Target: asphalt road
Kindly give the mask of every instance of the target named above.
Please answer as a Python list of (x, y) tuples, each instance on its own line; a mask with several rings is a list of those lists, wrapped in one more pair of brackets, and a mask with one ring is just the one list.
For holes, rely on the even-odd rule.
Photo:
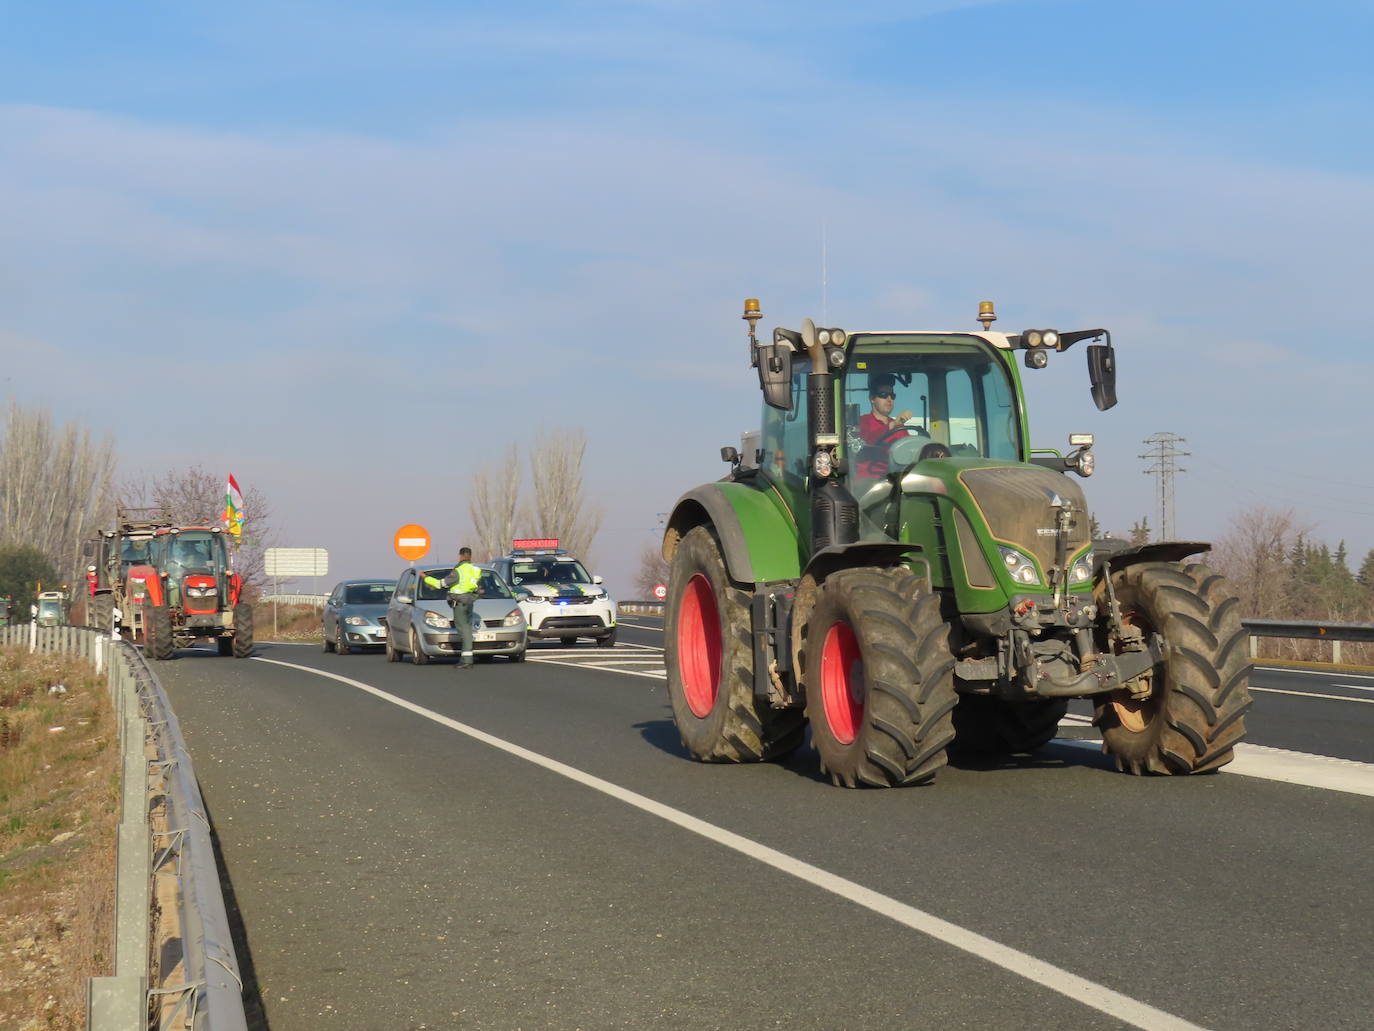
[[(822, 782), (809, 747), (780, 765), (708, 766), (686, 760), (670, 720), (657, 649), (662, 633), (626, 627), (617, 649), (535, 649), (525, 665), (495, 663), (467, 673), (285, 646), (260, 646), (258, 660), (231, 660), (192, 650), (157, 668), (186, 734), (219, 841), (259, 1027), (352, 1029), (717, 1028), (871, 1029), (1060, 1027), (1368, 1028), (1374, 943), (1374, 798), (1226, 773), (1186, 779), (1122, 777), (1092, 749), (1055, 743), (1034, 761), (948, 768), (930, 788), (846, 792)], [(1258, 692), (1251, 741), (1368, 759), (1368, 705)], [(1255, 685), (1356, 698), (1370, 681), (1258, 672)]]

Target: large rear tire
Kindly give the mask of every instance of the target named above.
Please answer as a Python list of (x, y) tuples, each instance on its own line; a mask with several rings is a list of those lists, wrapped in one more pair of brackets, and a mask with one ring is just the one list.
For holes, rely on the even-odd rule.
[(748, 593), (730, 582), (715, 536), (707, 527), (696, 527), (682, 539), (674, 555), (670, 577), (665, 624), (665, 662), (669, 695), (675, 723), (684, 746), (694, 759), (711, 762), (753, 762), (777, 758), (795, 750), (804, 738), (805, 716), (800, 707), (777, 709), (754, 699), (752, 629)]
[(173, 635), (170, 610), (166, 605), (158, 606), (154, 605), (145, 607), (145, 625), (148, 645), (147, 650), (156, 660), (172, 660), (175, 656), (175, 639)]
[(1167, 658), (1153, 668), (1149, 697), (1135, 701), (1125, 689), (1097, 699), (1094, 720), (1102, 730), (1104, 751), (1113, 756), (1119, 769), (1130, 774), (1190, 774), (1217, 769), (1232, 759), (1234, 746), (1245, 736), (1244, 717), (1252, 703), (1248, 690), (1249, 663), (1245, 632), (1240, 623), (1239, 601), (1224, 579), (1199, 567), (1159, 562), (1139, 564), (1113, 574), (1112, 584), (1125, 622), (1147, 633), (1160, 632), (1169, 644)]
[(235, 631), (232, 642), (232, 653), (234, 657), (243, 658), (251, 656), (254, 648), (254, 614), (252, 606), (246, 603), (241, 603), (234, 606), (233, 611), (233, 616)]
[(833, 783), (843, 787), (912, 785), (930, 781), (947, 761), (947, 748), (954, 738), (952, 715), (957, 702), (952, 675), (954, 660), (937, 596), (926, 591), (915, 576), (906, 570), (852, 569), (838, 571), (823, 582), (807, 622), (803, 650), (803, 680), (813, 742)]
[(96, 595), (91, 598), (88, 605), (88, 625), (93, 627), (107, 634), (113, 630), (113, 619), (114, 599), (112, 594), (105, 593)]
[(1016, 754), (1033, 752), (1041, 748), (1056, 736), (1059, 723), (1067, 711), (1068, 699), (1041, 699), (1024, 702), (1010, 702), (988, 696), (968, 695), (961, 697), (952, 717), (956, 736), (952, 749), (959, 754)]

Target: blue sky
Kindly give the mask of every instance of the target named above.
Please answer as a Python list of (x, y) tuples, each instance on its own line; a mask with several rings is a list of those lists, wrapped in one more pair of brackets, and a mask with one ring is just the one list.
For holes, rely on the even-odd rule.
[[(1374, 473), (1362, 456), (1374, 430), (1374, 370), (1362, 329), (1373, 210), (1371, 3), (967, 2), (726, 4), (647, 0), (617, 3), (0, 4), (0, 384), (5, 394), (115, 434), (130, 474), (193, 461), (259, 485), (274, 499), (279, 545), (329, 547), (340, 577), (392, 570), (391, 531), (405, 521), (426, 523), (447, 555), (466, 522), (463, 472), (541, 434), (586, 428), (590, 486), (608, 511), (595, 565), (623, 586), (660, 513), (686, 488), (720, 473), (715, 451), (758, 420), (738, 309), (744, 295), (761, 297), (767, 326), (821, 316), (850, 328), (972, 328), (977, 300), (995, 298), (1004, 327), (1108, 325), (1120, 351), (1120, 407), (1096, 413), (1077, 353), (1028, 378), (1038, 443), (1055, 446), (1072, 430), (1096, 433), (1100, 473), (1084, 485), (1103, 525), (1122, 531), (1156, 508), (1140, 442), (1160, 430), (1188, 438), (1176, 505), (1180, 536), (1215, 538), (1245, 505), (1292, 506), (1317, 537), (1361, 555), (1374, 545)], [(478, 427), (460, 447), (453, 414), (460, 407)], [(130, 417), (142, 403), (160, 410), (156, 420)]]

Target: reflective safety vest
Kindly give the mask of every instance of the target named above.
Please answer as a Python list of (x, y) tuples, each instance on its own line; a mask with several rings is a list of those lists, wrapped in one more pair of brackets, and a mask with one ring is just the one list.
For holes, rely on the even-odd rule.
[(449, 587), (449, 595), (464, 594), (475, 594), (479, 588), (481, 576), (481, 570), (471, 562), (462, 562), (455, 566), (453, 571), (441, 581), (429, 576), (424, 577), (424, 584), (433, 587)]

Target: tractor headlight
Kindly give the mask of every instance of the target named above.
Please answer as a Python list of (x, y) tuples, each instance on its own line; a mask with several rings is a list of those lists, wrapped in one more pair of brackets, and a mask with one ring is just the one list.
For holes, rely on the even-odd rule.
[(428, 626), (441, 629), (450, 629), (453, 625), (452, 620), (436, 612), (426, 610), (424, 617), (424, 621)]
[(1060, 340), (1059, 335), (1055, 330), (1044, 330), (1041, 336), (1042, 344), (1047, 348), (1057, 348)]
[(1041, 582), (1039, 574), (1032, 559), (1027, 555), (1013, 548), (998, 545), (998, 549), (1001, 554), (1010, 578), (1019, 585), (1039, 585)]
[(1081, 450), (1076, 457), (1075, 468), (1076, 473), (1082, 477), (1088, 477), (1093, 474), (1095, 467), (1095, 458), (1093, 452), (1089, 450)]
[(523, 616), (518, 608), (510, 611), (504, 618), (502, 624), (504, 626), (517, 626), (523, 622)]
[(1069, 575), (1069, 583), (1074, 584), (1081, 584), (1090, 581), (1093, 575), (1094, 558), (1092, 550), (1090, 549), (1083, 553), (1072, 563)]
[(356, 626), (362, 626), (366, 625), (370, 622), (364, 617), (353, 615), (354, 616), (349, 616), (344, 619), (345, 624)]
[(813, 459), (813, 471), (818, 478), (825, 478), (830, 476), (833, 467), (832, 454), (828, 449), (821, 449), (816, 452)]

